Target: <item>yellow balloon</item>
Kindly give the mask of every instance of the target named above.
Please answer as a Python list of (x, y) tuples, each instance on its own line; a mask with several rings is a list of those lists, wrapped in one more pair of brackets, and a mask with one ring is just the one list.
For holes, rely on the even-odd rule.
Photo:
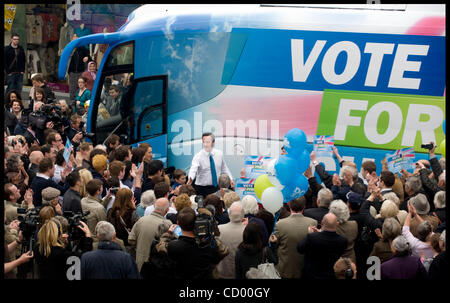
[(445, 159), (446, 156), (445, 141), (445, 139), (440, 143), (439, 150), (440, 152)]
[(254, 186), (254, 191), (256, 195), (260, 200), (261, 198), (262, 194), (266, 188), (270, 187), (274, 187), (274, 186), (270, 181), (267, 174), (263, 174), (265, 175), (261, 175), (256, 178)]

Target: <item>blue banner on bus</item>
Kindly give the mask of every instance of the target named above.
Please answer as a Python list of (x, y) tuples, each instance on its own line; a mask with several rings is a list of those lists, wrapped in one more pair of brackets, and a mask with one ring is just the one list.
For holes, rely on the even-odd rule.
[(234, 28), (232, 33), (247, 33), (247, 41), (233, 76), (229, 84), (249, 86), (313, 90), (335, 89), (421, 95), (442, 96), (445, 88), (445, 37), (439, 36), (382, 34), (339, 32), (255, 29)]

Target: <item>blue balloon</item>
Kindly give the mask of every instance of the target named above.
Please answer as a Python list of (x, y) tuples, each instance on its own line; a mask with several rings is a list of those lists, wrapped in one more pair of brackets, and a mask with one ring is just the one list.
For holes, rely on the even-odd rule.
[(309, 168), (310, 164), (310, 155), (307, 150), (304, 150), (300, 157), (298, 161), (299, 163), (300, 169), (298, 170), (302, 173), (303, 173)]
[(303, 152), (307, 145), (307, 139), (306, 135), (302, 130), (297, 128), (293, 128), (287, 132), (284, 138), (284, 147), (287, 153), (292, 156), (299, 156)]
[(446, 119), (444, 119), (443, 124), (443, 131), (445, 135), (446, 133)]
[(305, 194), (308, 189), (309, 185), (307, 178), (302, 174), (296, 178), (296, 179), (294, 183), (289, 185), (284, 188), (283, 188), (282, 192), (284, 201), (284, 203), (286, 203), (294, 199), (301, 197)]
[(293, 181), (299, 173), (299, 164), (297, 160), (287, 155), (283, 155), (278, 158), (278, 159), (274, 167), (275, 167), (276, 177), (282, 185), (286, 186), (293, 182)]

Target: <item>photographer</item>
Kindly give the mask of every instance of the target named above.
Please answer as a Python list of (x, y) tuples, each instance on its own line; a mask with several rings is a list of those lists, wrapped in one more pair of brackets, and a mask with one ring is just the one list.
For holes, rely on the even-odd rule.
[[(28, 114), (28, 126), (27, 130), (31, 133), (31, 135), (37, 139), (39, 144), (44, 144), (46, 139), (44, 132), (47, 129), (53, 129), (59, 132), (60, 134), (63, 133), (64, 125), (63, 125), (61, 116), (59, 112), (56, 107), (52, 104), (44, 104), (41, 102), (36, 102), (35, 105), (34, 110)], [(24, 135), (28, 142), (30, 140)]]
[(81, 124), (82, 117), (76, 113), (71, 115), (70, 120), (70, 126), (65, 132), (66, 137), (69, 139), (74, 146), (74, 148), (78, 147), (82, 141), (84, 136), (83, 135)]
[(9, 279), (14, 278), (14, 274), (13, 270), (22, 264), (30, 261), (33, 257), (33, 252), (29, 251), (24, 253), (17, 259), (10, 261), (11, 257), (10, 255), (14, 253), (18, 247), (22, 244), (23, 238), (22, 232), (19, 231), (18, 239), (14, 241), (7, 245), (5, 240), (4, 243), (4, 278)]
[[(207, 245), (202, 248), (197, 242), (196, 235), (194, 231), (196, 224), (196, 216), (194, 210), (188, 207), (181, 210), (178, 214), (177, 222), (181, 229), (182, 235), (176, 240), (169, 242), (167, 249), (169, 258), (175, 261), (175, 277), (181, 279), (212, 279), (215, 265), (219, 263), (223, 257), (220, 253), (218, 247), (215, 243), (214, 238), (211, 238), (211, 245)], [(173, 227), (169, 231), (173, 231)]]
[(37, 268), (37, 272), (39, 279), (52, 279), (67, 280), (67, 271), (69, 267), (66, 263), (68, 258), (72, 256), (76, 256), (80, 257), (85, 252), (92, 250), (92, 245), (93, 241), (88, 226), (80, 220), (77, 227), (84, 232), (84, 237), (81, 237), (78, 247), (81, 251), (73, 251), (63, 234), (61, 224), (57, 219), (51, 219), (44, 224), (40, 229), (38, 233), (38, 242), (33, 251)]

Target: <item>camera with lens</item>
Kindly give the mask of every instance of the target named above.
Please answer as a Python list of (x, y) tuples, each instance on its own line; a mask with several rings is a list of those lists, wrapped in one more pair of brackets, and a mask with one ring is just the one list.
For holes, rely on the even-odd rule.
[(81, 131), (81, 132), (83, 136), (83, 138), (87, 138), (92, 140), (95, 136), (95, 133), (88, 133), (84, 131)]
[(431, 144), (422, 144), (421, 147), (422, 148), (429, 150), (433, 149), (434, 145), (435, 144), (429, 143)]
[[(205, 208), (212, 214), (210, 215), (206, 214), (200, 211), (196, 217), (194, 228), (194, 233), (199, 247), (205, 247), (214, 245), (215, 241), (214, 242), (214, 237), (217, 226), (217, 223), (214, 217), (215, 212), (215, 208), (211, 205), (207, 205)], [(203, 204), (203, 199), (200, 200), (196, 203)]]
[(24, 240), (22, 248), (22, 251), (28, 251), (33, 249), (36, 234), (38, 230), (38, 227), (40, 220), (39, 214), (40, 208), (33, 208), (27, 211), (27, 209), (23, 208), (18, 208), (17, 213), (26, 216), (19, 216), (18, 219), (20, 221), (19, 228), (22, 233)]
[(84, 232), (77, 226), (82, 226), (80, 222), (81, 221), (82, 221), (87, 224), (87, 218), (86, 218), (90, 213), (90, 211), (82, 212), (75, 213), (71, 211), (64, 211), (64, 216), (68, 221), (69, 225), (69, 229), (68, 231), (72, 241), (78, 240), (84, 237), (85, 236)]
[(43, 104), (38, 111), (30, 113), (28, 119), (30, 124), (32, 128), (42, 130), (46, 129), (46, 124), (49, 122), (53, 122), (53, 129), (60, 131), (63, 127), (62, 117), (61, 110), (53, 104)]

